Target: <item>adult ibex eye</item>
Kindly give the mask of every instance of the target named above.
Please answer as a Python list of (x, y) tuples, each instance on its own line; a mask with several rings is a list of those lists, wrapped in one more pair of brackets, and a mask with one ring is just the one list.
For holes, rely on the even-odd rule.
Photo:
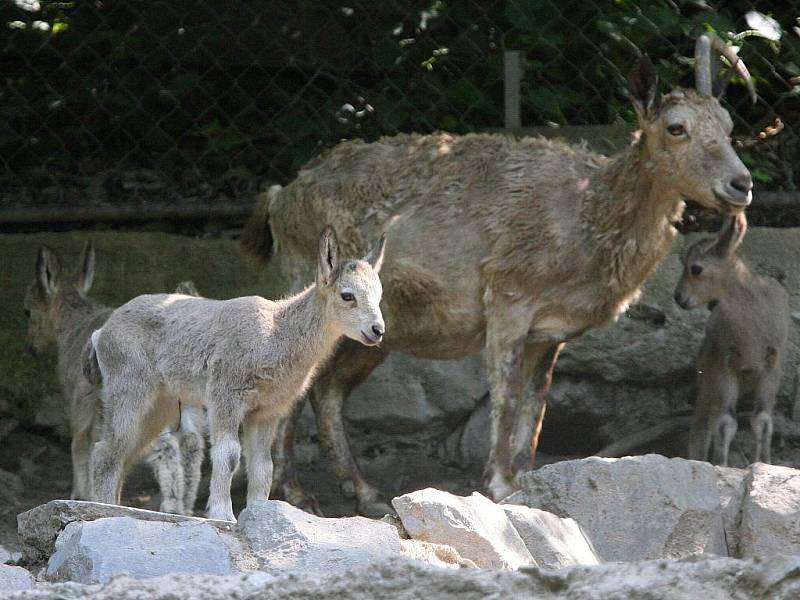
[(672, 124), (667, 127), (668, 132), (672, 135), (678, 137), (676, 136), (681, 136), (685, 134), (685, 129), (683, 125), (679, 124)]
[(690, 270), (691, 274), (694, 275), (700, 275), (704, 269), (699, 265), (693, 264), (695, 265), (691, 265)]
[(346, 302), (351, 302), (355, 300), (355, 298), (353, 294), (349, 292), (342, 292), (341, 295), (342, 300)]
[(26, 308), (24, 309), (24, 313), (26, 317), (26, 318), (30, 318), (31, 314), (31, 313), (30, 309)]

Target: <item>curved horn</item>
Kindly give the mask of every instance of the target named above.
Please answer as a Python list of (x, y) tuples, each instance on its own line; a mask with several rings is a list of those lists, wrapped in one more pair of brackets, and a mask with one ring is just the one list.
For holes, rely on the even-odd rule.
[[(753, 103), (757, 102), (757, 98), (753, 81), (748, 69), (744, 63), (731, 46), (722, 41), (719, 37), (712, 33), (705, 33), (696, 41), (695, 52), (696, 61), (698, 58), (698, 52), (701, 47), (705, 48), (707, 43), (709, 49), (705, 52), (708, 57), (708, 89), (711, 90), (711, 74), (710, 63), (712, 50), (727, 59), (730, 63), (732, 68), (744, 81), (747, 87), (749, 95)], [(701, 90), (698, 79), (698, 90), (702, 95), (711, 95)], [(701, 77), (698, 71), (697, 78)]]
[(705, 33), (698, 37), (695, 46), (695, 79), (697, 92), (704, 96), (712, 96), (711, 67), (711, 39), (709, 34)]

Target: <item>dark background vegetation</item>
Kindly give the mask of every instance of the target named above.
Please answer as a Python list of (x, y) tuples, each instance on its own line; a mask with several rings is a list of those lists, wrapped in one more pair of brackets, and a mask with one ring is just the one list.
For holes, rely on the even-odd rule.
[(751, 106), (741, 85), (732, 84), (726, 99), (736, 121), (736, 137), (747, 141), (778, 117), (787, 125), (778, 136), (740, 150), (762, 189), (797, 190), (799, 86), (792, 78), (800, 75), (799, 2), (686, 0), (629, 1), (541, 0), (438, 1), (302, 0), (233, 2), (205, 0), (98, 0), (94, 1), (8, 0), (0, 4), (0, 200), (7, 203), (80, 201), (95, 177), (106, 187), (125, 187), (126, 177), (145, 181), (128, 189), (163, 192), (164, 186), (147, 184), (148, 177), (176, 183), (187, 196), (210, 197), (224, 187), (221, 179), (251, 178), (261, 182), (287, 182), (310, 157), (341, 139), (443, 129), (459, 133), (500, 128), (503, 124), (503, 48), (524, 51), (522, 122), (524, 126), (604, 124), (634, 121), (625, 93), (625, 77), (639, 53), (648, 53), (655, 61), (665, 86), (692, 84), (693, 39), (707, 29), (727, 39), (748, 29), (744, 14), (753, 9), (773, 17), (783, 30), (779, 42), (744, 33), (741, 54), (756, 79), (759, 102)]

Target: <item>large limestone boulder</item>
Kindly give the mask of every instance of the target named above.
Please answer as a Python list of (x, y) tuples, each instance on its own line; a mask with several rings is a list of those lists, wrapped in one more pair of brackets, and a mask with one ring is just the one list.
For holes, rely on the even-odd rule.
[(275, 574), (293, 571), (308, 575), (335, 572), (374, 562), (380, 559), (401, 555), (404, 551), (396, 528), (388, 523), (357, 517), (335, 519), (318, 517), (302, 511), (284, 502), (278, 501), (267, 501), (249, 506), (240, 513), (235, 532), (254, 555), (258, 569)]
[(592, 544), (578, 524), (572, 518), (561, 518), (551, 513), (542, 510), (516, 505), (504, 505), (503, 508), (510, 521), (523, 540), (538, 566), (542, 568), (555, 569), (578, 565), (597, 565), (599, 561)]
[(705, 554), (728, 555), (716, 474), (710, 463), (665, 458), (657, 454), (616, 459), (591, 458), (554, 463), (524, 474), (521, 479), (521, 490), (505, 500), (506, 504), (520, 504), (574, 519), (591, 540), (601, 561), (629, 561), (662, 558), (678, 558)]
[(745, 481), (749, 471), (742, 469), (714, 466), (717, 476), (717, 486), (720, 497), (720, 502), (727, 545), (730, 556), (741, 557), (739, 546), (740, 526), (742, 506), (745, 492)]
[(186, 573), (228, 575), (238, 572), (235, 555), (242, 552), (235, 538), (206, 523), (189, 521), (177, 523), (141, 520), (129, 517), (110, 517), (87, 522), (72, 522), (58, 535), (54, 553), (48, 562), (45, 577), (53, 581), (73, 581), (81, 583), (104, 583), (121, 574), (127, 574), (135, 578), (153, 577), (173, 573)]
[(526, 566), (520, 573), (499, 570), (443, 569), (400, 559), (386, 560), (347, 571), (335, 571), (322, 576), (297, 577), (293, 574), (275, 578), (265, 574), (250, 574), (242, 576), (223, 576), (179, 574), (140, 580), (122, 576), (102, 585), (47, 584), (9, 596), (15, 600), (194, 600), (227, 600), (231, 598), (247, 598), (268, 600), (313, 600), (343, 598), (350, 600), (407, 600), (413, 598), (432, 600), (483, 600), (487, 598), (512, 598), (516, 600), (649, 600), (658, 599), (675, 600), (696, 599), (719, 600), (794, 600), (800, 596), (800, 557), (793, 556), (764, 561), (710, 558), (669, 561), (661, 560), (636, 563), (610, 563), (596, 566), (572, 567), (557, 572)]
[(800, 554), (800, 470), (784, 467), (757, 463), (752, 465), (745, 481), (745, 494), (742, 503), (741, 525), (739, 533), (739, 551), (742, 557), (762, 557), (780, 554)]
[(352, 393), (345, 406), (344, 416), (355, 426), (391, 434), (401, 434), (443, 431), (472, 411), (487, 389), (485, 369), (482, 355), (475, 355), (459, 360), (432, 361), (419, 359), (400, 353), (394, 353), (376, 369), (365, 382)]
[(55, 551), (55, 543), (58, 536), (71, 522), (90, 522), (95, 520), (116, 517), (126, 517), (142, 521), (152, 521), (172, 523), (182, 523), (187, 522), (204, 523), (224, 531), (230, 531), (232, 523), (225, 521), (219, 521), (100, 503), (74, 500), (54, 500), (22, 513), (17, 516), (18, 533), (23, 546), (23, 556), (27, 563), (35, 563), (47, 558)]
[(413, 539), (449, 545), (456, 549), (461, 556), (473, 561), (479, 567), (488, 568), (515, 569), (523, 565), (535, 565), (536, 563), (523, 540), (513, 526), (502, 508), (477, 492), (468, 497), (461, 497), (431, 488), (393, 498), (392, 504), (402, 522), (404, 528)]

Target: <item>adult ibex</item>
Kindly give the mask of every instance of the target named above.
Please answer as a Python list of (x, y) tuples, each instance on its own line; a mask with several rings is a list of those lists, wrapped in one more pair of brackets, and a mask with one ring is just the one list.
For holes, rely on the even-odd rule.
[(684, 310), (714, 304), (706, 328), (706, 334), (697, 363), (697, 397), (688, 450), (689, 459), (706, 460), (713, 440), (713, 461), (727, 467), (730, 444), (737, 430), (736, 407), (739, 396), (750, 395), (753, 401), (751, 428), (754, 442), (752, 460), (769, 463), (771, 459), (772, 418), (776, 395), (780, 385), (790, 318), (789, 295), (777, 280), (752, 273), (746, 264), (735, 253), (746, 232), (746, 216), (742, 213), (726, 221), (716, 241), (704, 239), (692, 244), (684, 255), (684, 271), (675, 291), (675, 300)]
[[(610, 159), (579, 147), (541, 139), (514, 139), (501, 135), (396, 135), (371, 143), (345, 141), (308, 165), (286, 188), (272, 190), (252, 216), (242, 242), (251, 252), (265, 254), (272, 238), (281, 268), (297, 281), (312, 260), (307, 250), (322, 223), (334, 223), (348, 252), (360, 251), (380, 231), (388, 232), (390, 247), (382, 275), (388, 336), (378, 349), (344, 343), (312, 390), (322, 444), (331, 453), (338, 478), (353, 481), (361, 513), (379, 513), (387, 509), (359, 472), (346, 440), (341, 414), (345, 398), (392, 350), (432, 359), (456, 358), (486, 350), (491, 397), (491, 451), (485, 474), (489, 493), (498, 500), (513, 491), (515, 471), (529, 468), (535, 453), (554, 366), (563, 344), (591, 328), (611, 323), (639, 296), (642, 285), (668, 251), (687, 197), (723, 213), (741, 212), (751, 201), (752, 178), (730, 144), (732, 120), (713, 93), (711, 54), (724, 54), (754, 94), (747, 69), (734, 52), (713, 35), (702, 35), (697, 44), (696, 90), (676, 89), (662, 97), (657, 92), (657, 75), (648, 57), (641, 57), (629, 77), (629, 93), (641, 130), (630, 147)], [(298, 501), (299, 490), (292, 481), (285, 494)]]

